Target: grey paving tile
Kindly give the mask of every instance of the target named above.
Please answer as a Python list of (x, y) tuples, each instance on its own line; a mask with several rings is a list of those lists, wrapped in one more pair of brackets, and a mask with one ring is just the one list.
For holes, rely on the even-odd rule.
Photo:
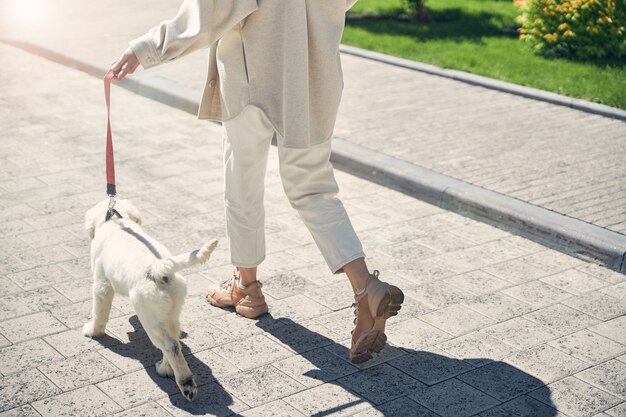
[(624, 281), (624, 275), (620, 273), (599, 265), (592, 263), (586, 263), (581, 265), (576, 268), (577, 269), (607, 282), (616, 283)]
[(5, 375), (13, 373), (63, 358), (60, 354), (44, 341), (39, 339), (32, 340), (13, 345), (0, 349), (0, 372)]
[(51, 287), (44, 287), (29, 291), (21, 292), (8, 295), (4, 297), (0, 298), (0, 320), (4, 320), (15, 317), (50, 309), (50, 308), (61, 305), (68, 304), (69, 300)]
[(549, 406), (526, 395), (523, 395), (493, 408), (480, 414), (480, 417), (508, 417), (512, 416), (519, 417), (566, 417), (554, 408)]
[(516, 298), (537, 308), (539, 308), (554, 304), (572, 297), (572, 294), (547, 284), (540, 281), (531, 281), (514, 287), (513, 287), (502, 290), (503, 293)]
[(521, 315), (533, 311), (534, 307), (524, 302), (500, 292), (487, 294), (479, 296), (473, 297), (463, 302), (464, 305), (486, 316), (498, 321), (504, 321)]
[(626, 401), (620, 404), (605, 411), (606, 414), (611, 416), (612, 417), (622, 417), (626, 415)]
[(43, 416), (93, 416), (104, 416), (121, 410), (120, 406), (110, 399), (96, 387), (91, 385), (86, 387), (75, 390), (42, 400), (33, 403), (33, 407)]
[(614, 358), (626, 352), (626, 346), (620, 344), (588, 330), (581, 330), (581, 331), (559, 338), (548, 343), (548, 344), (569, 354), (575, 357), (591, 363), (597, 363), (604, 360)]
[(293, 352), (285, 348), (282, 344), (267, 337), (262, 334), (252, 336), (248, 338), (237, 340), (228, 344), (222, 345), (212, 349), (214, 353), (233, 362), (241, 370), (248, 370), (292, 356)]
[(7, 276), (0, 278), (0, 292), (1, 290), (4, 295), (19, 293), (23, 291), (23, 289), (21, 288), (10, 279)]
[(518, 396), (544, 386), (543, 382), (521, 370), (504, 362), (494, 362), (457, 376), (457, 378), (479, 390), (501, 401), (507, 401)]
[(60, 332), (68, 329), (48, 312), (41, 312), (34, 314), (0, 322), (0, 332), (8, 339), (14, 343), (47, 335)]
[(175, 416), (206, 415), (227, 416), (250, 408), (239, 399), (228, 393), (218, 382), (213, 382), (198, 388), (198, 393), (193, 402), (189, 402), (178, 392), (157, 401), (157, 403), (171, 414)]
[(497, 322), (472, 310), (467, 307), (460, 305), (454, 305), (423, 315), (420, 319), (450, 334), (457, 336), (468, 333), (474, 330), (486, 327)]
[(182, 397), (176, 384), (172, 379), (158, 376), (153, 368), (145, 370), (141, 370), (116, 377), (99, 383), (95, 385), (108, 396), (116, 401), (123, 409), (128, 409), (133, 408), (145, 402), (166, 397), (171, 394), (177, 393)]
[(17, 407), (7, 411), (0, 413), (0, 417), (40, 417), (40, 414), (36, 412), (36, 411), (32, 406), (28, 405)]
[(305, 415), (323, 415), (344, 416), (351, 415), (367, 407), (367, 401), (343, 387), (335, 384), (325, 384), (307, 390), (284, 398), (285, 402)]
[(512, 283), (522, 283), (534, 280), (550, 274), (547, 270), (542, 268), (518, 259), (513, 259), (508, 261), (503, 262), (485, 267), (483, 270), (489, 273), (499, 277)]
[[(226, 390), (242, 400), (251, 407), (255, 407), (274, 400), (279, 399), (294, 393), (304, 390), (304, 386), (281, 372), (271, 365), (266, 365), (255, 369), (235, 374), (225, 378), (221, 382)], [(271, 385), (266, 381), (272, 381)]]
[[(91, 320), (92, 312), (92, 300), (88, 299), (80, 302), (52, 308), (50, 311), (54, 317), (69, 328), (81, 328), (86, 323)], [(110, 314), (110, 320), (123, 315), (123, 312), (114, 307), (111, 307)]]
[[(352, 364), (360, 369), (367, 369), (379, 365), (392, 359), (406, 354), (406, 350), (400, 347), (387, 343), (381, 352), (374, 354), (372, 359), (366, 362), (359, 364)], [(349, 361), (349, 349), (351, 345), (351, 338), (329, 345), (324, 348), (342, 360)]]
[(300, 294), (294, 296), (273, 302), (270, 310), (273, 317), (278, 318), (284, 317), (289, 318), (294, 321), (300, 321), (323, 315), (332, 311), (332, 310)]
[(594, 292), (590, 292), (574, 298), (569, 299), (563, 302), (565, 304), (602, 320), (606, 320), (626, 314), (626, 302), (605, 294), (596, 291)]
[(181, 340), (191, 352), (197, 352), (232, 342), (234, 338), (224, 331), (211, 324), (210, 319), (198, 320), (183, 326), (184, 336)]
[(584, 262), (580, 260), (564, 254), (551, 250), (535, 253), (521, 258), (523, 261), (546, 270), (552, 273), (560, 272), (574, 267), (581, 266)]
[(621, 398), (626, 398), (626, 364), (616, 360), (610, 360), (608, 361), (578, 373), (574, 376), (582, 380)]
[(56, 265), (47, 265), (42, 267), (34, 268), (23, 271), (10, 275), (10, 278), (24, 290), (29, 290), (59, 283), (72, 279), (72, 277), (63, 269)]
[(596, 388), (574, 377), (568, 377), (548, 385), (548, 390), (533, 391), (529, 395), (547, 404), (554, 404), (555, 408), (569, 416), (577, 417), (582, 416), (590, 416), (613, 406), (621, 402), (618, 398), (606, 392)]
[(576, 269), (570, 269), (559, 273), (545, 277), (540, 279), (541, 281), (576, 295), (599, 289), (608, 285), (608, 283), (591, 275), (585, 273)]
[(624, 315), (598, 324), (590, 327), (588, 329), (604, 336), (608, 338), (616, 341), (626, 346), (626, 315)]
[(588, 367), (588, 363), (577, 359), (553, 347), (543, 344), (518, 353), (506, 358), (504, 361), (539, 379), (546, 384), (560, 379)]
[(58, 284), (55, 284), (54, 287), (58, 292), (68, 299), (73, 302), (83, 301), (92, 298), (92, 283), (91, 279), (78, 279), (71, 276), (71, 281)]
[(420, 284), (412, 288), (404, 289), (405, 294), (415, 299), (419, 302), (432, 309), (439, 309), (453, 304), (462, 303), (471, 300), (473, 296), (465, 291), (442, 282), (432, 282), (430, 283)]
[(598, 291), (604, 294), (609, 295), (622, 301), (626, 300), (626, 282), (622, 282), (617, 284), (608, 286), (600, 289)]
[(273, 363), (274, 366), (281, 371), (307, 387), (313, 387), (339, 378), (358, 371), (359, 369), (325, 349), (319, 348), (320, 349), (310, 350), (305, 352), (300, 355), (290, 357)]
[(162, 352), (152, 344), (149, 338), (146, 336), (124, 343), (112, 344), (103, 349), (99, 349), (99, 354), (111, 363), (120, 369), (124, 370), (124, 374), (147, 368), (152, 368), (156, 362), (162, 359)]
[(288, 319), (282, 318), (282, 325), (270, 327), (265, 334), (269, 338), (279, 342), (286, 348), (295, 353), (300, 353), (332, 344), (337, 337), (335, 333), (316, 321), (315, 319), (301, 323), (303, 324), (296, 323)]
[(235, 314), (225, 314), (220, 316), (208, 319), (209, 323), (220, 329), (235, 339), (239, 339), (263, 332), (263, 331), (283, 324), (280, 320), (276, 320), (272, 315), (267, 314), (262, 316), (255, 320), (251, 320)]
[(103, 336), (96, 339), (88, 338), (83, 335), (81, 330), (70, 330), (67, 331), (44, 337), (44, 340), (65, 357), (70, 357), (90, 351), (102, 349), (120, 343), (120, 341), (108, 335)]
[[(193, 296), (186, 299), (179, 319), (183, 326), (198, 320), (203, 320), (208, 318), (221, 316), (230, 311), (234, 311), (232, 308), (228, 309), (222, 309), (211, 306), (203, 297), (199, 296)], [(123, 311), (132, 312), (135, 310), (124, 310), (114, 303), (115, 306)]]
[(66, 243), (77, 239), (77, 236), (70, 232), (64, 227), (55, 227), (55, 228), (44, 230), (39, 230), (29, 233), (21, 234), (20, 238), (26, 242), (32, 248), (37, 248)]
[(474, 295), (478, 295), (495, 292), (501, 289), (513, 285), (509, 282), (498, 278), (491, 274), (481, 270), (477, 270), (446, 279), (445, 282), (453, 285)]
[(439, 344), (436, 346), (475, 366), (481, 366), (491, 362), (499, 360), (518, 351), (519, 350), (510, 345), (490, 336), (478, 331), (476, 331)]
[(50, 246), (44, 251), (37, 249), (28, 250), (15, 254), (16, 258), (27, 266), (32, 268), (47, 265), (53, 263), (58, 263), (74, 259), (74, 255), (65, 249), (59, 246)]
[(124, 373), (105, 359), (96, 352), (90, 352), (81, 355), (39, 367), (40, 371), (59, 387), (65, 391), (72, 390), (76, 388), (97, 383)]
[(487, 224), (478, 222), (459, 228), (452, 229), (452, 233), (479, 244), (501, 239), (510, 236), (510, 234)]
[(386, 330), (386, 334), (390, 342), (399, 347), (411, 349), (420, 349), (425, 347), (434, 345), (453, 338), (453, 336), (437, 328), (418, 319), (411, 319), (395, 324), (390, 323)]
[(491, 336), (510, 344), (519, 349), (525, 349), (532, 346), (540, 344), (555, 337), (551, 330), (538, 324), (522, 318), (518, 317), (507, 321), (499, 323), (481, 330), (483, 332)]
[(474, 242), (449, 231), (446, 231), (442, 233), (429, 234), (413, 240), (417, 243), (432, 249), (437, 252), (442, 253), (451, 252), (468, 248), (476, 244)]
[(270, 403), (251, 409), (245, 411), (239, 414), (244, 417), (292, 417), (305, 416), (283, 400), (277, 400)]
[(262, 279), (263, 287), (263, 292), (268, 294), (275, 299), (280, 299), (295, 295), (310, 290), (314, 290), (319, 287), (314, 282), (295, 272), (291, 271), (285, 271)]
[(450, 379), (435, 385), (422, 388), (409, 395), (411, 399), (434, 411), (439, 415), (443, 417), (461, 417), (474, 415), (499, 403), (496, 399), (456, 379)]
[(140, 406), (124, 411), (115, 414), (116, 417), (169, 417), (172, 415), (166, 411), (156, 403), (150, 402)]
[(337, 380), (338, 383), (352, 391), (362, 398), (375, 404), (379, 404), (405, 395), (424, 385), (420, 382), (412, 378), (393, 367), (387, 364), (380, 364), (357, 373), (351, 374)]
[(62, 391), (51, 382), (36, 369), (32, 369), (22, 372), (0, 378), (0, 411), (3, 411), (60, 393)]
[(409, 264), (397, 265), (389, 270), (417, 284), (421, 284), (436, 281), (440, 279), (452, 276), (457, 274), (456, 272), (446, 268), (438, 262), (429, 259), (425, 259)]
[(0, 334), (0, 347), (3, 347), (11, 345), (11, 342), (6, 339), (5, 337)]
[(350, 307), (354, 301), (354, 298), (352, 290), (346, 279), (346, 282), (339, 282), (334, 284), (326, 285), (322, 287), (305, 291), (303, 294), (322, 305), (329, 308), (334, 311)]
[(560, 336), (570, 334), (599, 322), (599, 320), (580, 311), (561, 304), (556, 304), (527, 314), (522, 317), (526, 318), (540, 324), (550, 329), (555, 335)]
[(391, 360), (390, 359), (389, 364), (413, 377), (427, 385), (433, 385), (448, 379), (452, 378), (457, 375), (475, 368), (467, 361), (451, 357), (439, 349), (435, 348), (429, 348), (425, 350), (412, 351), (407, 354)]
[(420, 405), (414, 401), (406, 397), (402, 397), (380, 405), (376, 408), (371, 407), (354, 415), (356, 417), (382, 417), (386, 416), (403, 417), (439, 417), (435, 413)]

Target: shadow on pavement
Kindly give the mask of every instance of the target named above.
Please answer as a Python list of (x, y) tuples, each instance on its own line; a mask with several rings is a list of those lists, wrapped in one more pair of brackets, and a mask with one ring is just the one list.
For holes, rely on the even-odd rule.
[[(387, 346), (381, 353), (389, 359), (385, 362), (374, 360), (362, 365), (360, 370), (348, 362), (348, 349), (342, 345), (287, 318), (259, 321), (256, 325), (295, 351), (313, 366), (300, 377), (309, 380), (308, 386), (320, 384), (314, 380), (337, 385), (349, 391), (361, 400), (311, 414), (319, 417), (332, 414), (366, 401), (376, 407), (381, 415), (397, 417), (408, 416), (432, 417), (443, 416), (470, 416), (486, 410), (480, 417), (552, 417), (557, 415), (557, 410), (553, 407), (549, 388), (540, 380), (506, 363), (485, 358), (455, 359), (429, 352)], [(523, 394), (531, 392), (534, 398)], [(278, 326), (273, 323), (281, 321), (282, 325)]]
[(152, 344), (142, 327), (138, 318), (135, 314), (128, 319), (134, 330), (128, 334), (129, 343), (111, 343), (115, 339), (107, 335), (94, 339), (111, 351), (121, 356), (139, 361), (149, 376), (163, 392), (169, 394), (169, 404), (162, 404), (167, 408), (169, 406), (183, 410), (190, 414), (195, 415), (238, 416), (229, 408), (233, 403), (233, 399), (215, 379), (209, 366), (195, 357), (184, 343), (184, 332), (181, 342), (183, 352), (191, 370), (194, 374), (199, 385), (198, 395), (193, 402), (189, 402), (184, 399), (173, 379), (159, 376), (155, 369), (155, 363), (163, 357), (161, 351)]
[[(367, 403), (375, 407), (383, 416), (406, 417), (470, 416), (480, 413), (480, 417), (554, 417), (558, 414), (552, 402), (549, 389), (542, 381), (504, 362), (491, 360), (487, 358), (454, 359), (431, 352), (388, 346), (380, 353), (386, 357), (385, 362), (375, 359), (358, 367), (348, 362), (348, 348), (287, 318), (274, 319), (270, 314), (255, 323), (258, 327), (292, 349), (312, 365), (305, 372), (293, 371), (290, 375), (310, 388), (325, 383), (340, 387), (356, 399), (337, 406), (315, 411), (311, 416), (322, 417)], [(161, 352), (152, 344), (142, 328), (137, 316), (132, 316), (129, 320), (134, 330), (128, 334), (129, 343), (112, 344), (113, 338), (106, 336), (96, 339), (114, 353), (139, 361), (155, 384), (169, 396), (169, 403), (161, 405), (182, 410), (192, 415), (238, 415), (229, 408), (234, 404), (233, 398), (216, 380), (209, 366), (194, 356), (182, 341), (184, 354), (199, 384), (198, 397), (191, 403), (184, 399), (172, 379), (158, 376), (153, 365), (162, 358)], [(323, 408), (323, 398), (317, 408)], [(281, 363), (275, 365), (281, 370)], [(532, 391), (532, 396), (524, 395)]]

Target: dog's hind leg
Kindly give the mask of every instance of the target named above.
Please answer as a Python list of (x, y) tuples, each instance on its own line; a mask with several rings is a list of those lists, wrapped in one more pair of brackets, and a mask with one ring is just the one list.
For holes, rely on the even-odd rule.
[(135, 310), (145, 330), (153, 344), (163, 352), (163, 359), (155, 365), (157, 372), (162, 376), (169, 375), (168, 370), (168, 366), (173, 372), (174, 378), (182, 394), (188, 401), (192, 401), (197, 394), (197, 385), (194, 377), (182, 353), (181, 346), (177, 336), (171, 335), (165, 327), (170, 327), (156, 321), (150, 317), (145, 317), (148, 315), (135, 305)]
[(92, 320), (83, 326), (83, 334), (88, 337), (96, 337), (104, 334), (108, 321), (114, 295), (114, 291), (109, 281), (101, 273), (97, 272), (94, 275), (94, 279), (92, 289), (93, 297)]

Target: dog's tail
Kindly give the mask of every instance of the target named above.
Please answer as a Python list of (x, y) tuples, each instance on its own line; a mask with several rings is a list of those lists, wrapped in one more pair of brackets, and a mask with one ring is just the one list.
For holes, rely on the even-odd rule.
[(189, 267), (205, 262), (209, 259), (211, 254), (216, 247), (218, 242), (215, 238), (211, 240), (200, 248), (191, 252), (178, 255), (163, 259), (159, 262), (161, 267), (159, 272), (164, 275), (168, 275)]

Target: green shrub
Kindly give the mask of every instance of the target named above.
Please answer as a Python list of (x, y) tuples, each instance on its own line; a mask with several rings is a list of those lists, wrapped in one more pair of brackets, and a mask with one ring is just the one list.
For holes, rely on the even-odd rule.
[(566, 56), (581, 59), (606, 58), (618, 58), (626, 56), (626, 3), (622, 0), (516, 0), (516, 4), (521, 7), (522, 13), (517, 19), (521, 26), (519, 33), (522, 40), (530, 43), (534, 49), (545, 55), (554, 56)]
[(409, 16), (416, 20), (424, 22), (430, 22), (431, 19), (425, 7), (425, 0), (403, 0), (403, 5), (406, 12)]

